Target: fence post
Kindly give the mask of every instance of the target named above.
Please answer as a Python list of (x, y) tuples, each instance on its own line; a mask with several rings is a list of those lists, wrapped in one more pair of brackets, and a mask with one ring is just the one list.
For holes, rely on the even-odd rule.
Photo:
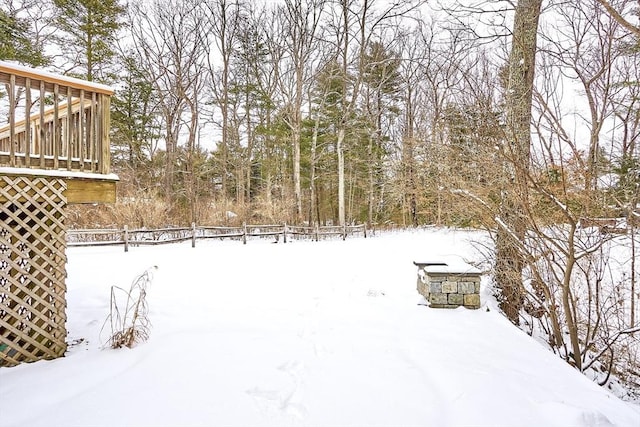
[(195, 248), (196, 242), (196, 227), (195, 222), (192, 222), (191, 227), (192, 225), (192, 248)]
[(243, 222), (243, 244), (246, 244), (247, 240), (247, 227), (246, 222)]
[(283, 225), (283, 241), (286, 245), (287, 241), (287, 228), (286, 221)]
[(343, 241), (346, 240), (347, 232), (347, 227), (345, 223), (343, 226)]
[(128, 226), (126, 225), (124, 225), (123, 235), (124, 239), (124, 251), (127, 252), (128, 252), (129, 248), (129, 239)]
[(364, 237), (366, 240), (367, 236), (367, 225), (365, 224), (363, 224), (363, 229)]
[(315, 230), (315, 239), (317, 243), (319, 240), (319, 225), (320, 224), (316, 223)]

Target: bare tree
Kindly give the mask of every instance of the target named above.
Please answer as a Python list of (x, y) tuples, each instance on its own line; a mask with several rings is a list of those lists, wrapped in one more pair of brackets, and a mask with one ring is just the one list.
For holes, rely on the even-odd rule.
[(527, 188), (526, 179), (530, 157), (531, 133), (531, 113), (538, 25), (542, 4), (542, 0), (519, 0), (515, 9), (511, 47), (508, 63), (508, 72), (505, 101), (507, 139), (504, 149), (520, 168), (514, 169), (508, 165), (504, 165), (507, 176), (511, 182), (503, 191), (499, 218), (504, 226), (498, 228), (496, 239), (496, 263), (495, 268), (496, 282), (501, 294), (501, 307), (509, 319), (515, 324), (519, 324), (519, 312), (522, 306), (522, 280), (521, 275), (523, 263), (518, 244), (524, 238), (525, 228), (518, 205), (519, 199), (526, 199)]
[(341, 67), (343, 79), (341, 110), (341, 116), (337, 125), (337, 138), (336, 147), (338, 162), (338, 221), (340, 225), (346, 224), (345, 195), (345, 140), (350, 121), (360, 96), (365, 58), (365, 51), (375, 37), (380, 37), (385, 26), (391, 24), (397, 24), (396, 20), (401, 18), (408, 19), (411, 12), (417, 9), (425, 1), (417, 0), (387, 3), (383, 6), (374, 0), (339, 0), (335, 9), (333, 24), (336, 36), (335, 44), (336, 50), (336, 59)]
[(401, 201), (403, 224), (406, 224), (404, 212), (409, 211), (409, 225), (418, 226), (418, 192), (417, 173), (418, 165), (415, 152), (418, 139), (415, 134), (418, 118), (419, 100), (420, 82), (422, 75), (421, 71), (422, 67), (421, 61), (423, 48), (427, 48), (419, 38), (410, 33), (402, 37), (402, 55), (407, 59), (401, 63), (401, 73), (403, 81), (402, 87), (404, 91), (403, 103), (404, 107), (404, 120), (402, 126), (402, 138), (399, 156), (396, 167), (399, 171), (398, 178), (397, 192)]
[(288, 125), (291, 129), (293, 142), (293, 172), (295, 207), (294, 218), (299, 222), (302, 217), (302, 197), (300, 164), (301, 160), (301, 138), (304, 96), (314, 73), (312, 59), (319, 51), (318, 47), (320, 26), (326, 0), (285, 0), (283, 5), (277, 9), (283, 20), (282, 29), (284, 33), (285, 53), (290, 64), (290, 70), (283, 71), (281, 78), (287, 78), (286, 74), (292, 74), (293, 88), (290, 94), (285, 84), (281, 86), (285, 95), (289, 98), (290, 110), (290, 119), (287, 119)]
[[(134, 48), (141, 59), (141, 68), (153, 86), (164, 122), (165, 165), (164, 184), (165, 197), (170, 203), (174, 200), (176, 192), (174, 188), (176, 157), (183, 129), (187, 130), (186, 148), (188, 153), (193, 153), (197, 143), (200, 97), (203, 80), (204, 40), (203, 19), (199, 3), (194, 1), (157, 0), (150, 7), (134, 6), (131, 12), (131, 25)], [(193, 171), (188, 170), (189, 180), (194, 179)]]
[[(630, 5), (634, 4), (630, 1), (626, 1), (620, 2), (619, 6), (614, 4), (607, 0), (597, 0), (604, 8), (617, 22), (635, 35), (640, 40), (640, 26), (632, 23), (623, 16), (623, 10)], [(638, 11), (636, 8), (636, 14)], [(615, 7), (618, 6), (619, 9)]]
[[(220, 169), (221, 191), (224, 199), (228, 194), (229, 156), (228, 151), (231, 137), (230, 120), (231, 113), (230, 109), (231, 101), (230, 96), (231, 62), (233, 53), (236, 46), (240, 28), (240, 22), (244, 5), (243, 0), (215, 0), (203, 3), (207, 13), (205, 34), (209, 34), (209, 42), (205, 45), (208, 50), (208, 68), (212, 93), (214, 99), (221, 112), (221, 139), (217, 147), (219, 155)], [(216, 50), (211, 49), (215, 46)]]
[[(586, 172), (597, 176), (597, 170), (588, 168), (587, 159), (582, 157), (583, 150), (587, 152), (594, 139), (587, 137), (586, 141), (566, 128), (567, 107), (564, 101), (568, 91), (566, 77), (579, 73), (589, 85), (582, 84), (573, 97), (584, 96), (589, 111), (597, 111), (596, 120), (585, 120), (587, 134), (593, 134), (599, 146), (604, 146), (605, 129), (611, 124), (614, 99), (623, 99), (625, 73), (616, 74), (619, 54), (608, 41), (621, 38), (613, 21), (596, 11), (596, 22), (588, 22), (593, 14), (583, 15), (584, 3), (577, 2), (564, 5), (556, 20), (553, 35), (544, 39), (544, 48), (538, 52), (540, 65), (536, 70), (540, 77), (525, 98), (514, 98), (514, 83), (533, 84), (533, 80), (523, 80), (518, 68), (507, 70), (505, 131), (495, 153), (504, 169), (500, 171), (493, 186), (501, 190), (497, 197), (467, 183), (458, 192), (472, 199), (484, 212), (484, 221), (495, 230), (497, 250), (496, 268), (501, 268), (500, 257), (512, 252), (510, 276), (501, 278), (513, 281), (513, 294), (502, 295), (512, 304), (504, 309), (507, 315), (529, 333), (547, 336), (550, 347), (580, 371), (588, 371), (604, 384), (612, 371), (624, 378), (622, 349), (631, 342), (624, 338), (637, 331), (637, 327), (629, 326), (626, 283), (610, 265), (610, 251), (624, 241), (609, 233), (608, 227), (585, 221), (589, 214), (607, 208), (602, 197), (606, 194), (583, 179)], [(526, 123), (513, 115), (524, 103), (513, 110), (515, 101), (528, 98), (532, 110)], [(518, 65), (526, 65), (527, 59), (512, 52), (510, 57)], [(623, 117), (633, 117), (632, 113), (617, 106), (619, 112), (626, 111)], [(534, 126), (536, 139), (531, 141), (531, 122)], [(568, 63), (557, 61), (559, 57), (573, 58)], [(632, 144), (623, 136), (621, 146)], [(497, 279), (506, 273), (497, 270)], [(507, 182), (512, 191), (504, 192)], [(514, 144), (525, 139), (527, 144)]]

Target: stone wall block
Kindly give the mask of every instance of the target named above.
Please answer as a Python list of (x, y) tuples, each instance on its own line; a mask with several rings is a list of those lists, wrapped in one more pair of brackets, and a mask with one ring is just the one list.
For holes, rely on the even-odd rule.
[(461, 294), (471, 294), (476, 293), (475, 291), (475, 287), (473, 282), (466, 281), (464, 282), (459, 282), (458, 287), (458, 292)]
[(430, 304), (437, 304), (444, 305), (448, 302), (446, 294), (438, 293), (434, 293), (430, 294), (429, 299)]
[(429, 290), (426, 285), (427, 284), (421, 283), (419, 281), (417, 288), (418, 292), (425, 297), (428, 297), (429, 291)]
[(450, 293), (452, 294), (448, 294), (448, 303), (452, 305), (458, 305), (458, 306), (463, 304), (463, 295), (458, 293)]
[(432, 281), (429, 285), (429, 289), (431, 293), (442, 293), (442, 282), (436, 282)]
[(480, 296), (477, 294), (466, 294), (468, 295), (464, 295), (464, 304), (466, 307), (473, 308), (479, 308), (480, 306)]
[(442, 283), (442, 292), (445, 293), (457, 293), (458, 291), (458, 283), (453, 281), (447, 281)]

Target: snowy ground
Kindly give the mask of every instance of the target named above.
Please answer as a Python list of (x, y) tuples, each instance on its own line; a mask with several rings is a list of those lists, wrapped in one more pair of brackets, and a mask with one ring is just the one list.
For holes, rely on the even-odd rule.
[[(475, 256), (468, 239), (482, 236), (466, 232), (426, 230), (339, 241), (274, 243), (252, 240), (246, 245), (232, 241), (199, 242), (194, 250), (189, 243), (132, 249), (127, 254), (120, 248), (72, 248), (68, 250), (68, 340), (85, 340), (71, 347), (66, 358), (0, 369), (0, 426), (385, 426), (640, 426), (640, 408), (620, 400), (584, 377), (510, 324), (496, 310), (485, 294), (482, 310), (439, 310), (425, 307), (416, 290), (416, 267), (411, 263), (451, 255)], [(110, 285), (128, 288), (133, 278), (155, 264), (158, 268), (148, 292), (152, 328), (150, 341), (131, 349), (101, 349), (100, 330), (109, 311)]]

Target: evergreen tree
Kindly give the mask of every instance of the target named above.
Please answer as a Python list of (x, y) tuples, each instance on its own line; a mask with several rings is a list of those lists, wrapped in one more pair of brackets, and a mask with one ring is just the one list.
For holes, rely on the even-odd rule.
[(15, 12), (0, 10), (0, 60), (12, 60), (35, 67), (44, 65), (47, 61), (41, 50), (32, 43), (32, 37), (30, 37), (30, 30), (29, 22), (18, 17)]
[(68, 59), (74, 67), (80, 67), (83, 71), (76, 73), (81, 77), (91, 81), (95, 80), (102, 81), (108, 80), (106, 71), (109, 63), (115, 55), (114, 49), (117, 33), (122, 24), (119, 20), (125, 9), (115, 0), (53, 0), (57, 10), (57, 24), (64, 34), (60, 39), (63, 49)]
[(114, 166), (122, 168), (126, 165), (135, 171), (140, 165), (149, 160), (148, 154), (151, 148), (151, 141), (157, 138), (160, 131), (154, 123), (154, 118), (157, 113), (153, 99), (153, 87), (140, 68), (136, 58), (132, 53), (122, 58), (123, 74), (119, 77), (122, 85), (112, 99), (112, 143), (117, 149), (114, 159)]
[(381, 42), (372, 42), (364, 54), (363, 79), (363, 90), (364, 102), (363, 109), (365, 116), (367, 134), (365, 138), (366, 152), (363, 156), (367, 170), (367, 221), (370, 225), (374, 220), (374, 209), (377, 191), (380, 191), (383, 186), (383, 164), (386, 153), (385, 143), (389, 138), (387, 134), (392, 122), (398, 117), (401, 88), (401, 76), (399, 71), (401, 59)]

